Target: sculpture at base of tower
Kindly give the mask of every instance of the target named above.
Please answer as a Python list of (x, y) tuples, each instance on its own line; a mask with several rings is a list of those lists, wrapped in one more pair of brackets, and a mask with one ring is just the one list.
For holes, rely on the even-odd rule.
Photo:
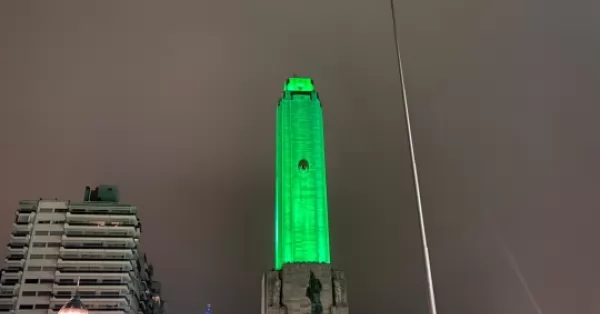
[(310, 273), (310, 277), (307, 290), (305, 295), (310, 299), (311, 303), (311, 314), (323, 314), (323, 309), (321, 301), (321, 296), (322, 286), (321, 282), (317, 279), (312, 271)]

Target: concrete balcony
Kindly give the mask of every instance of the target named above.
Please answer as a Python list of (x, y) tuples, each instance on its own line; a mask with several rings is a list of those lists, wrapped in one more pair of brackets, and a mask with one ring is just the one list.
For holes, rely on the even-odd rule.
[(0, 295), (5, 296), (15, 296), (19, 293), (18, 292), (20, 286), (19, 284), (13, 285), (6, 285), (0, 284)]
[(57, 267), (62, 269), (75, 271), (79, 270), (84, 271), (93, 271), (114, 270), (129, 271), (133, 270), (133, 264), (129, 261), (87, 261), (75, 260), (77, 261), (59, 259)]
[(33, 224), (30, 223), (26, 224), (21, 224), (13, 223), (13, 224), (12, 228), (13, 232), (31, 232), (32, 228), (33, 228)]
[(64, 280), (71, 280), (75, 283), (78, 279), (83, 280), (87, 279), (108, 280), (119, 280), (122, 282), (128, 282), (132, 281), (132, 277), (131, 277), (130, 273), (87, 273), (89, 272), (75, 273), (71, 272), (67, 273), (58, 271), (54, 274), (57, 281)]
[(65, 234), (71, 236), (97, 236), (120, 237), (136, 237), (136, 238), (140, 236), (140, 232), (139, 228), (132, 226), (116, 226), (102, 222), (98, 222), (98, 226), (84, 226), (65, 224)]
[(10, 298), (0, 298), (0, 305), (5, 305), (14, 304), (17, 300), (17, 296)]
[[(93, 314), (129, 314), (124, 311), (120, 310), (95, 310), (94, 309)], [(48, 314), (55, 314), (58, 312), (54, 311), (49, 311)], [(138, 314), (136, 313), (131, 313), (134, 314)]]
[(73, 292), (76, 290), (82, 294), (87, 296), (93, 293), (97, 296), (101, 296), (103, 292), (110, 292), (117, 293), (121, 296), (126, 296), (129, 292), (129, 287), (127, 284), (119, 285), (81, 285), (78, 287), (75, 285), (61, 285), (55, 284), (52, 288), (53, 293), (64, 292)]
[(100, 237), (96, 238), (84, 237), (71, 237), (63, 235), (62, 238), (62, 243), (64, 247), (72, 248), (93, 246), (93, 248), (115, 248), (132, 249), (137, 247), (137, 242), (135, 239), (126, 237), (122, 238), (112, 238)]
[(137, 259), (139, 255), (137, 250), (127, 249), (82, 249), (60, 248), (59, 254), (61, 258), (68, 259), (95, 259), (110, 260), (114, 259), (123, 260), (123, 259), (132, 260)]
[[(82, 302), (90, 309), (104, 309), (108, 308), (123, 309), (126, 311), (130, 310), (129, 302), (126, 297), (110, 298), (82, 298)], [(61, 306), (65, 304), (69, 299), (58, 298), (52, 297), (50, 300), (50, 308), (54, 308), (54, 306)]]
[(67, 213), (66, 218), (66, 222), (73, 225), (80, 224), (97, 226), (98, 225), (112, 225), (116, 226), (123, 225), (131, 225), (135, 226), (139, 225), (139, 220), (135, 214), (127, 215), (121, 215), (99, 214), (77, 214)]
[(25, 259), (15, 260), (13, 260), (5, 259), (5, 263), (6, 267), (16, 267), (23, 268), (25, 263)]
[(16, 272), (10, 272), (2, 271), (1, 280), (0, 282), (4, 282), (8, 280), (20, 280), (22, 275), (22, 271)]
[[(94, 309), (93, 314), (131, 314), (128, 312), (126, 312), (122, 310), (95, 310)], [(57, 314), (58, 312), (51, 309), (47, 311), (47, 314)], [(137, 313), (130, 313), (133, 314), (139, 314)]]
[(7, 249), (9, 255), (14, 254), (21, 254), (26, 255), (28, 250), (29, 249), (25, 246), (17, 247), (12, 247), (8, 246)]
[(23, 244), (27, 245), (29, 244), (30, 236), (28, 235), (24, 236), (26, 235), (20, 236), (22, 235), (16, 236), (11, 234), (9, 241), (9, 243), (14, 244)]

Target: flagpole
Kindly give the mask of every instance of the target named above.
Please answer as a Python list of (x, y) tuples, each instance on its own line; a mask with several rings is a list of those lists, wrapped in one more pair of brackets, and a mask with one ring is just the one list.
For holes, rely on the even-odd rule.
[(402, 95), (402, 103), (404, 111), (411, 162), (412, 173), (417, 205), (419, 220), (420, 234), (421, 238), (427, 283), (428, 297), (430, 314), (437, 314), (437, 309), (431, 265), (424, 216), (422, 204), (419, 179), (414, 147), (407, 95), (399, 43), (397, 28), (396, 15), (395, 11), (394, 0), (390, 0), (393, 29), (394, 40), (396, 48), (397, 63)]

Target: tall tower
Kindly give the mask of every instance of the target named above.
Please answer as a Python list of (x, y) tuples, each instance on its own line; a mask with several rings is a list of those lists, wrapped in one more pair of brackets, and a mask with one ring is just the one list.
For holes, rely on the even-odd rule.
[(286, 81), (277, 111), (276, 150), (276, 193), (275, 216), (275, 265), (273, 270), (265, 273), (262, 280), (262, 296), (261, 305), (263, 314), (347, 314), (348, 310), (345, 275), (342, 271), (331, 269), (330, 262), (326, 169), (322, 106), (311, 78), (292, 77)]
[(275, 264), (276, 269), (280, 269), (284, 263), (307, 262), (330, 263), (326, 173), (322, 106), (311, 78), (290, 78), (284, 86), (283, 96), (280, 100), (277, 110), (276, 149), (276, 159)]

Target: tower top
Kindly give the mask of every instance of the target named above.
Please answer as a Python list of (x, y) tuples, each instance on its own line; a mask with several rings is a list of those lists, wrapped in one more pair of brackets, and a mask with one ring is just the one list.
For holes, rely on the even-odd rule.
[(284, 85), (284, 91), (293, 92), (310, 92), (315, 91), (314, 83), (312, 79), (313, 78), (305, 77), (289, 77)]

